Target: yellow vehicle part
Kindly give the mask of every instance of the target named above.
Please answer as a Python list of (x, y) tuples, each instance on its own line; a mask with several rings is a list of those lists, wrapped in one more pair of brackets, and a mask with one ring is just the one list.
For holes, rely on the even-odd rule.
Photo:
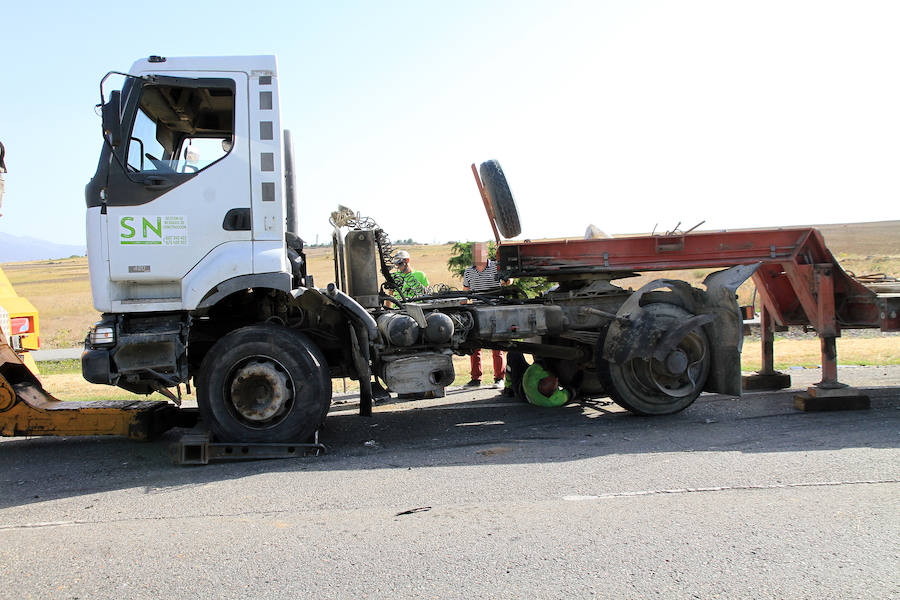
[[(38, 311), (31, 302), (17, 294), (6, 276), (0, 268), (0, 306), (9, 314), (9, 318), (30, 317), (33, 324), (33, 330), (29, 333), (19, 336), (22, 350), (39, 350), (39, 322)], [(15, 331), (9, 333), (15, 334)]]
[(30, 352), (26, 352), (20, 353), (19, 356), (23, 363), (32, 373), (36, 375), (40, 375), (37, 365), (35, 361)]
[(19, 436), (81, 436), (111, 435), (124, 436), (138, 440), (149, 440), (175, 425), (179, 425), (179, 410), (168, 402), (154, 401), (95, 401), (91, 402), (61, 401), (46, 392), (37, 378), (28, 370), (20, 359), (4, 341), (0, 341), (0, 435), (8, 437)]

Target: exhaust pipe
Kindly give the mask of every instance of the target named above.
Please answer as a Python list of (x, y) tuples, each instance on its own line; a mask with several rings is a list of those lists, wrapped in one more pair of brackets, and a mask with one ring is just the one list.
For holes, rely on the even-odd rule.
[(284, 158), (285, 197), (286, 215), (286, 232), (299, 237), (299, 215), (296, 186), (295, 185), (292, 136), (289, 130), (283, 130)]

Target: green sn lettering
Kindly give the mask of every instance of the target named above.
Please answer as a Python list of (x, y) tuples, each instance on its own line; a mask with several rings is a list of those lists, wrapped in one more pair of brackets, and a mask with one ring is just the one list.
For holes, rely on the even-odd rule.
[(161, 217), (157, 217), (156, 222), (156, 228), (146, 218), (142, 218), (143, 234), (144, 239), (148, 238), (147, 231), (149, 229), (155, 233), (157, 237), (161, 238), (162, 222)]
[(128, 230), (130, 233), (121, 232), (121, 238), (126, 239), (133, 238), (136, 233), (135, 229), (126, 222), (134, 221), (134, 217), (125, 217), (121, 218), (120, 224), (122, 228)]

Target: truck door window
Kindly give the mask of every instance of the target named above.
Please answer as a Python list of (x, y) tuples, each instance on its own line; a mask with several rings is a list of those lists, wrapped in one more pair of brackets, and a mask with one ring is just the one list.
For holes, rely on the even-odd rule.
[(160, 85), (150, 84), (144, 86), (136, 113), (128, 145), (127, 164), (129, 171), (162, 174), (199, 172), (222, 158), (230, 152), (234, 136), (234, 93), (232, 89), (221, 87)]
[(182, 173), (192, 173), (204, 169), (222, 158), (230, 151), (232, 143), (230, 138), (184, 138), (178, 155), (177, 172)]
[(139, 108), (135, 119), (135, 123), (129, 143), (128, 158), (128, 167), (130, 171), (137, 172), (157, 171), (155, 164), (146, 159), (146, 155), (161, 157), (165, 155), (165, 150), (156, 138), (156, 123), (145, 113), (143, 109)]

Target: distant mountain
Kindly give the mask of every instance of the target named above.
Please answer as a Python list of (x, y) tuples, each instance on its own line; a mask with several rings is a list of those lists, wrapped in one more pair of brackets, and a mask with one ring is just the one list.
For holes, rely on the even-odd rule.
[(29, 237), (17, 236), (0, 232), (0, 262), (14, 262), (66, 258), (75, 255), (81, 256), (86, 254), (86, 247), (82, 245), (73, 245), (59, 244)]

